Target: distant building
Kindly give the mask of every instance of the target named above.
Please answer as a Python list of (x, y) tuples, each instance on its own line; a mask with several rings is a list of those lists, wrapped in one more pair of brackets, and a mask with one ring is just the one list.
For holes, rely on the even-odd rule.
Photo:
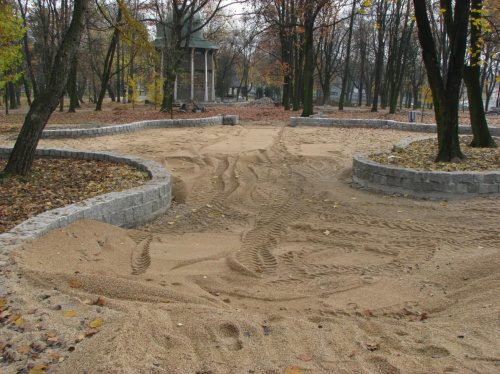
[[(212, 42), (204, 38), (201, 29), (190, 35), (188, 49), (181, 67), (185, 73), (177, 76), (174, 89), (174, 101), (187, 101), (191, 99), (202, 102), (215, 102), (215, 86), (214, 63), (215, 54), (219, 47)], [(168, 50), (166, 46), (165, 30), (169, 29), (162, 24), (158, 23), (157, 28), (156, 46), (162, 58), (162, 69), (164, 55)], [(202, 23), (200, 14), (193, 15), (193, 29), (199, 28)]]

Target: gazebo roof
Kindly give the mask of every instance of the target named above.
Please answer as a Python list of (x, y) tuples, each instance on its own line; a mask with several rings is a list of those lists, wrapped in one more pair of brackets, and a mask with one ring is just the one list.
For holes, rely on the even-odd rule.
[[(214, 43), (204, 38), (202, 34), (202, 29), (199, 29), (191, 34), (189, 37), (189, 43), (188, 47), (191, 48), (206, 49), (213, 50), (217, 50), (220, 48)], [(170, 14), (167, 19), (165, 24), (158, 22), (156, 26), (156, 36), (155, 45), (159, 46), (165, 42), (165, 30), (169, 34), (168, 26), (166, 27), (164, 26), (172, 22), (172, 15)], [(201, 17), (198, 13), (193, 16), (193, 29), (197, 29), (201, 24)], [(185, 35), (187, 32), (187, 28), (186, 24), (183, 28), (183, 34)], [(181, 47), (185, 47), (185, 42), (183, 42)]]
[[(195, 48), (204, 49), (217, 50), (220, 48), (216, 44), (200, 36), (194, 34), (190, 36), (189, 43), (189, 48)], [(184, 47), (185, 43), (183, 43)]]

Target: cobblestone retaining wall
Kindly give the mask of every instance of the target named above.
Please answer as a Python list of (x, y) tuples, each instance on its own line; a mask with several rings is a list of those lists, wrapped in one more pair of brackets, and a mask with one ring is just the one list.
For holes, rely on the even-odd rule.
[[(290, 126), (294, 127), (299, 126), (337, 127), (357, 127), (372, 128), (391, 129), (416, 132), (436, 133), (436, 124), (427, 124), (408, 122), (398, 122), (390, 120), (347, 119), (327, 118), (319, 118), (309, 117), (305, 118), (299, 117), (290, 117)], [(472, 134), (471, 127), (461, 125), (459, 128), (459, 134)], [(490, 127), (490, 132), (492, 136), (500, 136), (500, 127)]]
[[(113, 192), (85, 200), (81, 202), (45, 212), (27, 220), (10, 231), (0, 235), (0, 247), (16, 244), (39, 237), (52, 230), (64, 227), (80, 219), (92, 219), (126, 228), (133, 227), (155, 219), (167, 211), (171, 203), (171, 177), (167, 170), (156, 162), (133, 156), (126, 156), (108, 152), (100, 152), (66, 149), (42, 149), (36, 150), (36, 157), (43, 158), (61, 158), (94, 159), (119, 163), (126, 163), (148, 173), (152, 179), (141, 186), (119, 192)], [(0, 158), (7, 158), (12, 149), (0, 147)]]
[(196, 127), (202, 127), (218, 125), (237, 125), (239, 116), (234, 115), (223, 115), (207, 118), (179, 119), (168, 119), (143, 121), (120, 125), (99, 127), (84, 129), (70, 129), (44, 130), (41, 137), (47, 139), (89, 137), (94, 137), (120, 134), (156, 128), (173, 128)]
[[(407, 194), (412, 197), (425, 198), (464, 198), (480, 196), (500, 196), (500, 172), (495, 171), (485, 172), (452, 172), (430, 171), (419, 171), (408, 168), (403, 168), (382, 164), (369, 159), (369, 153), (355, 155), (353, 161), (353, 179), (355, 183), (369, 190), (391, 194)], [(405, 141), (394, 147), (402, 149), (412, 141)]]

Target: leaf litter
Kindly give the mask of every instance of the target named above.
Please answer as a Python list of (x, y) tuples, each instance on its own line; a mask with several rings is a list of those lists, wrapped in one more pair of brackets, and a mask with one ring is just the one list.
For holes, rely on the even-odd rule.
[[(500, 148), (478, 148), (468, 146), (473, 138), (469, 136), (461, 136), (460, 141), (461, 149), (466, 158), (455, 162), (434, 162), (438, 152), (438, 146), (437, 139), (433, 138), (415, 141), (410, 144), (402, 150), (370, 155), (370, 159), (382, 164), (405, 168), (409, 168), (421, 171), (445, 171), (449, 172), (460, 171), (475, 171), (479, 172), (486, 171), (495, 171), (500, 169)], [(496, 143), (500, 145), (500, 138), (495, 138)]]
[[(0, 233), (4, 233), (26, 220), (46, 211), (72, 204), (100, 195), (112, 192), (116, 192), (139, 186), (145, 183), (149, 178), (148, 174), (124, 163), (115, 163), (106, 161), (67, 159), (36, 159), (33, 164), (32, 171), (29, 175), (12, 177), (6, 176), (0, 179), (0, 194), (2, 198), (0, 202)], [(6, 160), (0, 160), (0, 171), (5, 167)]]

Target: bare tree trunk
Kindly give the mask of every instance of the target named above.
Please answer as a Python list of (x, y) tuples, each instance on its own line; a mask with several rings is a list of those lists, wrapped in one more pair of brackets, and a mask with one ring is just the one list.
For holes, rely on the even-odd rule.
[(469, 109), (473, 139), (470, 145), (474, 147), (498, 147), (490, 133), (486, 119), (482, 96), (481, 77), (481, 60), (479, 46), (481, 45), (479, 41), (481, 37), (481, 22), (480, 22), (482, 7), (482, 0), (471, 0), (470, 35), (470, 46), (471, 50), (470, 65), (464, 65), (463, 70), (463, 78), (466, 85), (469, 104)]
[[(113, 61), (119, 34), (120, 32), (118, 28), (115, 28), (112, 36), (111, 40), (105, 59), (101, 81), (101, 86), (99, 94), (96, 105), (95, 111), (102, 111), (102, 104), (107, 90), (113, 64)], [(122, 16), (122, 12), (119, 6), (116, 21), (117, 24), (120, 23)]]
[(351, 13), (349, 25), (349, 29), (347, 46), (346, 57), (344, 72), (340, 96), (339, 105), (338, 110), (344, 110), (344, 104), (346, 92), (346, 88), (348, 79), (350, 79), (349, 72), (350, 55), (354, 22), (354, 18), (356, 9), (356, 0), (353, 0)]
[(31, 106), (31, 93), (29, 85), (24, 74), (23, 73), (22, 79), (23, 77), (23, 84), (25, 89), (25, 93), (28, 105), (29, 106)]
[(385, 30), (385, 22), (387, 13), (388, 1), (383, 0), (378, 4), (377, 13), (378, 43), (377, 48), (375, 67), (375, 84), (373, 96), (373, 100), (371, 112), (378, 112), (378, 102), (380, 93), (380, 89), (382, 80), (382, 75), (384, 56), (385, 38), (384, 34)]
[(70, 101), (69, 105), (68, 112), (74, 113), (79, 106), (77, 92), (77, 76), (78, 60), (76, 54), (72, 61), (68, 79), (67, 87), (67, 91), (69, 96)]
[(311, 19), (311, 16), (306, 16), (305, 29), (304, 54), (304, 92), (302, 117), (308, 117), (314, 114), (313, 96), (314, 78), (314, 52), (313, 48), (314, 42), (313, 37), (314, 23), (314, 19)]
[(451, 48), (446, 77), (446, 83), (441, 74), (437, 51), (433, 37), (427, 12), (426, 2), (422, 0), (414, 0), (415, 13), (418, 29), (418, 35), (429, 82), (433, 97), (438, 136), (438, 154), (435, 161), (448, 162), (457, 158), (465, 158), (460, 148), (458, 132), (458, 115), (462, 68), (464, 63), (467, 41), (467, 35), (470, 1), (464, 0), (456, 2), (454, 12), (450, 1), (444, 12), (444, 16)]

